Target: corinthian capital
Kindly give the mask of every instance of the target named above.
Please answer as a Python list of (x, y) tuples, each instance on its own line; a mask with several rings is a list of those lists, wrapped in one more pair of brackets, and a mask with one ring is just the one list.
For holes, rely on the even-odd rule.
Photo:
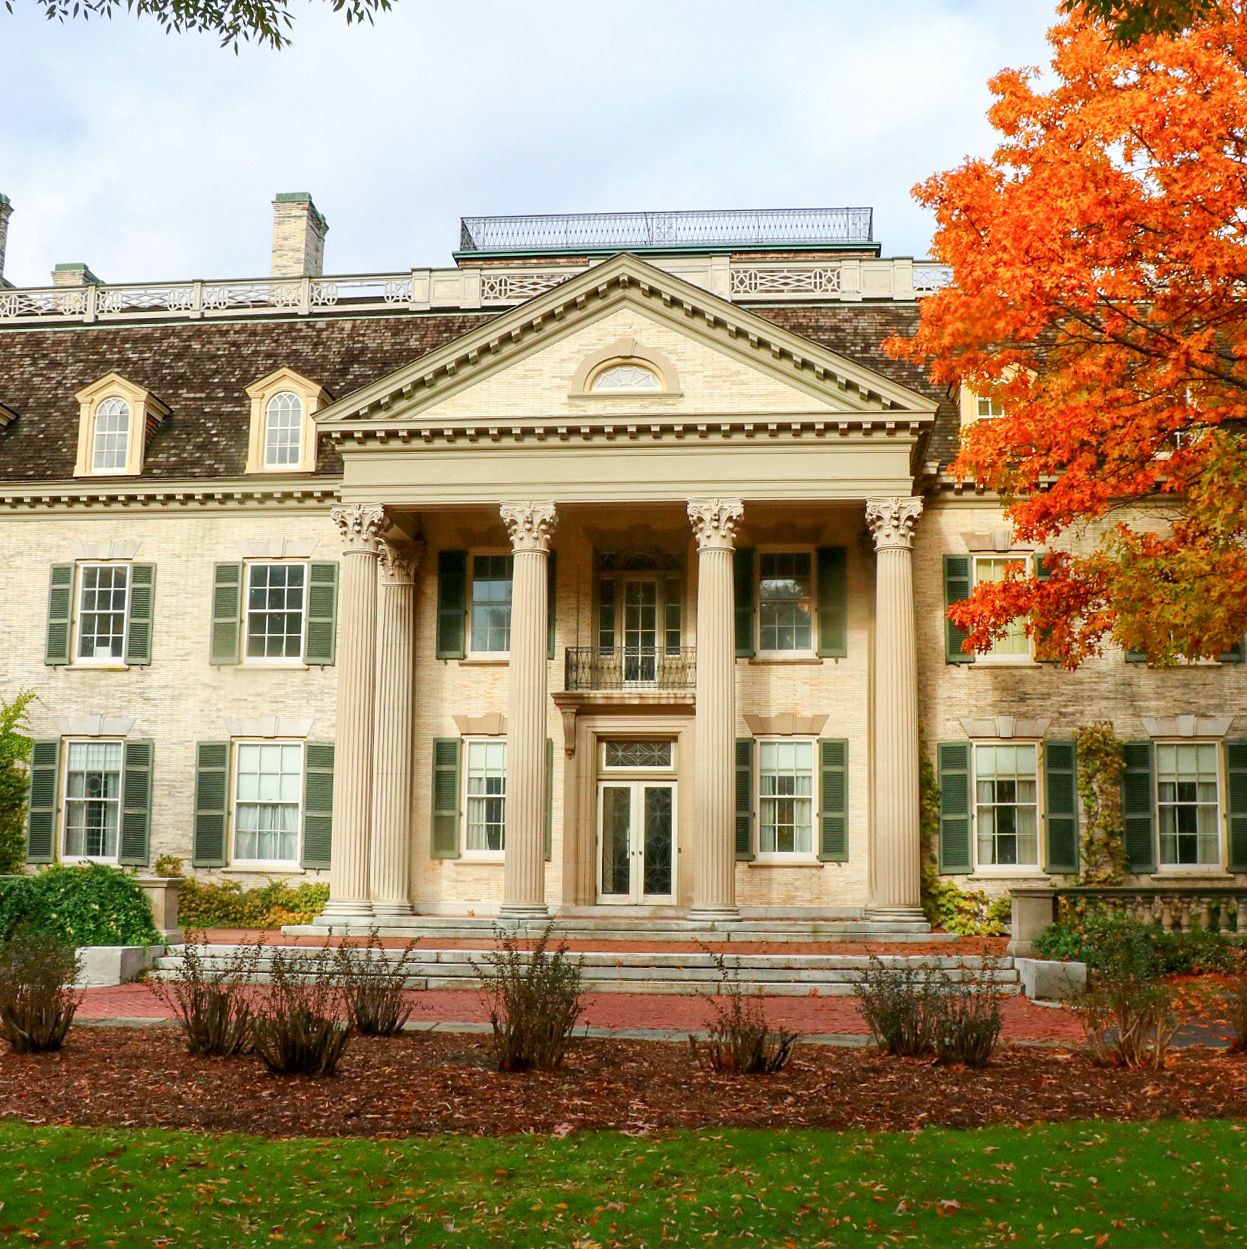
[(890, 498), (866, 500), (866, 521), (873, 537), (876, 550), (895, 549), (912, 550), (914, 531), (923, 507), (923, 500), (919, 497), (896, 497)]
[(688, 501), (687, 510), (697, 541), (698, 549), (733, 549), (736, 530), (743, 513), (743, 503), (740, 499), (711, 498)]
[(331, 508), (331, 518), (339, 529), (346, 553), (377, 553), (381, 533), (387, 528), (388, 523), (383, 506), (357, 503), (336, 505)]
[(387, 541), (380, 541), (378, 553), (383, 584), (402, 585), (412, 584), (423, 557), (426, 545), (422, 539), (416, 538), (407, 543), (397, 544)]
[(526, 502), (500, 505), (500, 514), (507, 528), (513, 551), (548, 551), (551, 539), (557, 525), (557, 512), (553, 502)]

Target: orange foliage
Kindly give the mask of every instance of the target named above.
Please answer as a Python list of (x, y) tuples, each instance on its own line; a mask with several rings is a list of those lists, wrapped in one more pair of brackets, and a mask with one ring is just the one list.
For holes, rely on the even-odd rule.
[(962, 381), (1003, 403), (1006, 415), (970, 425), (951, 471), (1001, 495), (1019, 541), (1053, 549), (1043, 581), (1020, 568), (1002, 582), (983, 586), (949, 615), (971, 634), (966, 647), (981, 650), (1016, 616), (1071, 668), (1110, 638), (1161, 663), (1224, 653), (1247, 631), (1247, 123), (1247, 0), (1218, 0), (1200, 24), (1176, 35), (1144, 36), (1132, 47), (1114, 43), (1108, 26), (1081, 8), (1049, 31), (1054, 75), (1042, 84), (1037, 70), (1005, 70), (992, 80), (991, 122), (1001, 137), (991, 160), (974, 160), (922, 183), (914, 194), (937, 215), (934, 256), (954, 268), (955, 285), (924, 301), (917, 335), (888, 344), (895, 354), (929, 365), (935, 380), (952, 386)]

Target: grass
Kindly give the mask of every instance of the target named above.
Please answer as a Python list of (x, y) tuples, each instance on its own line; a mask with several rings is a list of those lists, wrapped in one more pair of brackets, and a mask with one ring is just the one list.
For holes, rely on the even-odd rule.
[(1104, 1249), (1243, 1245), (1247, 1232), (1247, 1187), (1240, 1182), (1247, 1149), (1247, 1124), (1231, 1121), (1088, 1123), (911, 1134), (744, 1130), (667, 1133), (639, 1138), (607, 1133), (490, 1139), (456, 1136), (403, 1141), (274, 1139), (0, 1124), (0, 1243), (103, 1249), (192, 1245), (205, 1249), (267, 1245), (564, 1246), (582, 1249), (656, 1245), (785, 1246), (1093, 1246)]

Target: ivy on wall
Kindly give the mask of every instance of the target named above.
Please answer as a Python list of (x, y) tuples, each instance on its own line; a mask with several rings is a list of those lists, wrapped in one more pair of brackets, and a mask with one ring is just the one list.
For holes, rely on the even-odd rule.
[(1080, 848), (1080, 884), (1104, 886), (1119, 884), (1125, 876), (1127, 865), (1125, 852), (1121, 786), (1125, 767), (1124, 742), (1114, 734), (1111, 723), (1100, 721), (1076, 730), (1077, 754), (1077, 785), (1082, 811), (1082, 826)]

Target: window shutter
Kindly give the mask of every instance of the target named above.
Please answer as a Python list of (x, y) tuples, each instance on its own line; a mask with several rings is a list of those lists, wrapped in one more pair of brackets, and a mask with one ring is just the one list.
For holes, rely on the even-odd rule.
[(1229, 870), (1236, 872), (1247, 872), (1247, 740), (1226, 741), (1227, 811), (1229, 842)]
[[(1046, 663), (1057, 663), (1060, 657), (1051, 651), (1049, 632), (1037, 632), (1033, 638), (1035, 662)], [(1032, 557), (1033, 576), (1041, 582), (1050, 580), (1050, 571), (1047, 565), (1046, 552), (1036, 552)]]
[(156, 567), (152, 564), (134, 564), (130, 570), (130, 583), (125, 660), (128, 665), (148, 665), (151, 660), (152, 620)]
[(124, 761), (122, 809), (118, 860), (123, 865), (146, 866), (149, 861), (153, 762), (154, 752), (153, 742), (146, 740), (127, 740), (124, 747)]
[(737, 657), (752, 657), (755, 653), (755, 612), (756, 592), (755, 579), (756, 551), (751, 548), (736, 548), (733, 555), (735, 624), (735, 653)]
[(1153, 796), (1153, 743), (1147, 741), (1127, 743), (1124, 748), (1125, 770), (1122, 783), (1124, 829), (1124, 841), (1128, 870), (1137, 875), (1156, 871), (1155, 818)]
[(307, 869), (329, 869), (331, 860), (332, 822), (334, 787), (334, 744), (309, 742), (305, 745), (304, 778), (304, 805), (302, 866)]
[(545, 772), (545, 787), (544, 856), (546, 861), (550, 861), (552, 857), (552, 822), (553, 800), (553, 776), (554, 744), (552, 739), (547, 738), (546, 743)]
[(754, 739), (742, 738), (735, 741), (735, 816), (736, 860), (750, 860), (754, 858), (753, 776), (754, 768)]
[(1142, 651), (1125, 651), (1125, 662), (1133, 664), (1147, 664), (1147, 653)]
[(551, 660), (555, 658), (556, 612), (557, 604), (557, 552), (550, 550), (547, 557), (547, 658)]
[(51, 567), (45, 651), (45, 664), (52, 666), (63, 666), (68, 664), (70, 659), (70, 642), (74, 572), (74, 564), (58, 564)]
[(329, 666), (335, 664), (339, 566), (336, 561), (312, 562), (309, 566), (305, 655), (305, 662), (312, 666)]
[(964, 874), (972, 871), (970, 800), (970, 744), (965, 742), (947, 742), (938, 745), (938, 765), (940, 789), (939, 871), (943, 874)]
[(945, 635), (945, 658), (947, 663), (974, 663), (974, 655), (965, 653), (961, 648), (967, 634), (947, 618), (947, 610), (952, 606), (970, 597), (972, 589), (971, 560), (969, 556), (944, 555), (943, 564), (944, 579)]
[(195, 815), (192, 862), (197, 867), (223, 866), (226, 862), (226, 831), (228, 796), (228, 779), (230, 744), (226, 742), (198, 742), (196, 760)]
[(30, 863), (51, 863), (54, 859), (60, 743), (59, 739), (38, 740), (33, 743), (30, 766), (30, 786), (28, 806), (26, 861)]
[(843, 862), (848, 860), (847, 821), (847, 761), (848, 741), (840, 739), (820, 739), (818, 744), (820, 773), (820, 832), (818, 856), (821, 860)]
[(1236, 643), (1227, 651), (1218, 657), (1219, 662), (1224, 663), (1240, 663), (1244, 662), (1244, 640), (1240, 637)]
[(817, 654), (822, 657), (844, 658), (847, 654), (847, 553), (844, 547), (819, 547), (817, 553), (818, 631)]
[(1076, 786), (1076, 747), (1074, 742), (1053, 741), (1044, 743), (1045, 786), (1046, 872), (1076, 875), (1079, 868), (1079, 835), (1078, 798)]
[(433, 748), (432, 821), (431, 854), (433, 858), (458, 858), (460, 854), (459, 843), (460, 799), (460, 766), (462, 743), (460, 738), (443, 738), (434, 740)]
[(465, 656), (467, 600), (467, 552), (446, 550), (438, 553), (438, 592), (436, 658), (461, 658)]
[(243, 568), (242, 563), (220, 563), (215, 566), (212, 608), (212, 622), (210, 662), (216, 665), (229, 665), (239, 663), (240, 647), (241, 607)]

